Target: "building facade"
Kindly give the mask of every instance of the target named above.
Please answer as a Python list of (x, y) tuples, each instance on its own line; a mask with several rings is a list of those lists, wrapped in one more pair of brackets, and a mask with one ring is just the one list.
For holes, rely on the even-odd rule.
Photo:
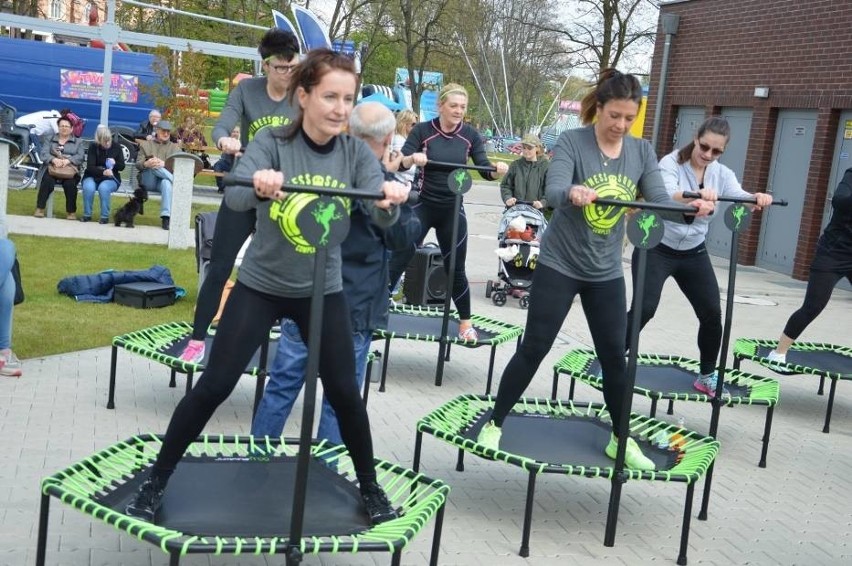
[[(660, 82), (666, 39), (669, 45), (656, 148), (661, 156), (689, 142), (705, 116), (724, 115), (732, 125), (732, 138), (720, 161), (733, 169), (746, 190), (753, 192), (771, 191), (775, 197), (789, 201), (788, 208), (774, 207), (756, 215), (748, 231), (740, 237), (740, 262), (786, 273), (798, 279), (806, 279), (818, 237), (830, 216), (830, 201), (835, 187), (852, 161), (852, 2), (833, 0), (677, 0), (661, 3), (661, 20), (677, 16), (677, 30), (658, 28), (651, 77), (648, 116), (654, 116), (660, 96)], [(707, 241), (711, 253), (728, 256), (731, 237), (721, 222), (716, 222)], [(650, 138), (654, 124), (649, 118), (645, 126), (645, 137)]]

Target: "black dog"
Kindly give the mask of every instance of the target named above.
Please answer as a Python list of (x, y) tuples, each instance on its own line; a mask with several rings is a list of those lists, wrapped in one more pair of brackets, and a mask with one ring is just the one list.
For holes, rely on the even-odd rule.
[(148, 200), (148, 195), (146, 190), (142, 187), (135, 189), (133, 196), (120, 208), (116, 212), (114, 218), (116, 228), (123, 222), (127, 228), (134, 228), (134, 219), (137, 214), (144, 214), (144, 202)]

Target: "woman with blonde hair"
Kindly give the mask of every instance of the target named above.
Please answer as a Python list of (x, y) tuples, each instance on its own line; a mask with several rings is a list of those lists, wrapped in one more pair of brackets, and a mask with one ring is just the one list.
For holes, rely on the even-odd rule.
[[(508, 167), (504, 162), (491, 163), (487, 157), (483, 141), (476, 129), (464, 122), (468, 101), (468, 93), (463, 86), (450, 82), (441, 89), (438, 99), (438, 116), (430, 121), (416, 124), (411, 130), (402, 149), (401, 168), (406, 169), (416, 166), (421, 168), (416, 177), (415, 186), (420, 192), (419, 201), (413, 208), (421, 223), (421, 233), (418, 241), (422, 242), (429, 230), (434, 228), (442, 254), (445, 271), (449, 269), (449, 254), (456, 247), (455, 273), (447, 275), (452, 278), (452, 297), (459, 315), (459, 337), (464, 340), (476, 340), (478, 336), (471, 322), (470, 292), (465, 270), (467, 246), (467, 223), (464, 207), (461, 208), (456, 242), (452, 242), (453, 216), (456, 194), (449, 188), (448, 179), (452, 169), (426, 166), (429, 161), (434, 161), (464, 165), (470, 159), (476, 165), (496, 168), (494, 172), (479, 172), (485, 180), (495, 180), (507, 173)], [(393, 289), (417, 249), (413, 245), (410, 249), (394, 252), (390, 264), (390, 284)]]
[(96, 130), (94, 141), (88, 149), (87, 166), (83, 176), (82, 186), (84, 211), (81, 222), (89, 222), (92, 218), (94, 194), (98, 192), (100, 203), (100, 224), (108, 224), (110, 214), (110, 200), (112, 193), (117, 191), (121, 183), (120, 173), (125, 167), (124, 155), (120, 145), (113, 143), (112, 134), (109, 128), (104, 125), (99, 125)]
[(417, 116), (413, 111), (405, 109), (397, 113), (396, 118), (396, 127), (390, 148), (391, 153), (390, 158), (391, 163), (397, 165), (397, 170), (395, 174), (396, 180), (405, 183), (413, 183), (417, 166), (413, 165), (409, 169), (401, 170), (400, 162), (402, 158), (401, 151), (409, 134), (418, 120)]

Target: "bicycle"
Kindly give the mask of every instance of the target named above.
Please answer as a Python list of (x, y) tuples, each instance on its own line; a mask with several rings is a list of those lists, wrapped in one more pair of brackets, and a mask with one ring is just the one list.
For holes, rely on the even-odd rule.
[(9, 181), (8, 188), (12, 190), (21, 190), (35, 184), (42, 161), (33, 143), (29, 143), (29, 147), (27, 152), (19, 152), (17, 156), (12, 157), (9, 164)]

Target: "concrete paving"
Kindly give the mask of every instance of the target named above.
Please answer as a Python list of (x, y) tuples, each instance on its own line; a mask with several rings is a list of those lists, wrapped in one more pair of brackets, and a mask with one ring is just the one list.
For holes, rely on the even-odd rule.
[[(767, 469), (758, 468), (765, 408), (744, 406), (722, 409), (718, 436), (722, 447), (716, 466), (707, 521), (693, 520), (688, 549), (690, 564), (852, 564), (852, 391), (848, 382), (838, 384), (830, 435), (821, 432), (828, 396), (817, 396), (817, 378), (778, 376), (747, 362), (743, 369), (780, 379), (782, 395), (774, 417)], [(518, 556), (527, 477), (520, 468), (468, 456), (464, 473), (455, 472), (456, 450), (430, 436), (425, 437), (421, 471), (451, 484), (440, 553), (441, 565), (673, 564), (677, 556), (685, 492), (683, 484), (631, 481), (624, 486), (615, 547), (603, 546), (610, 482), (545, 474), (538, 479), (528, 559)], [(104, 347), (25, 361), (23, 378), (0, 380), (0, 436), (4, 462), (0, 468), (0, 565), (30, 565), (35, 559), (40, 479), (138, 432), (163, 432), (184, 388), (168, 388), (168, 369), (122, 350), (119, 355), (115, 410), (106, 410), (110, 349)], [(437, 345), (397, 340), (392, 344), (387, 392), (371, 392), (369, 406), (376, 456), (408, 466), (412, 464), (416, 420), (461, 393), (483, 393), (489, 353), (484, 349), (454, 348), (441, 388), (433, 385)], [(79, 566), (168, 564), (168, 558), (158, 548), (121, 533), (52, 499), (46, 563)], [(732, 336), (776, 338), (790, 313), (800, 306), (805, 283), (751, 266), (738, 268)], [(496, 228), (501, 212), (496, 187), (478, 184), (465, 199), (471, 234), (468, 263), (475, 312), (522, 325), (526, 314), (514, 300), (499, 308), (484, 297), (485, 282), (496, 274)], [(695, 315), (674, 284), (669, 284), (655, 319), (642, 334), (641, 351), (697, 357)], [(132, 231), (132, 240), (165, 244), (163, 230), (141, 226), (133, 230), (63, 221), (9, 217), (10, 232), (117, 240)], [(825, 312), (808, 328), (802, 340), (852, 344), (852, 293), (838, 289)], [(551, 365), (571, 348), (592, 345), (579, 302), (568, 316), (558, 340), (526, 394), (549, 397)], [(253, 380), (243, 380), (204, 430), (210, 433), (243, 434), (249, 431), (253, 392)], [(688, 428), (707, 433), (710, 405), (677, 402), (671, 421), (683, 416)], [(284, 557), (231, 557), (191, 556), (182, 564), (284, 564)], [(388, 555), (308, 556), (304, 564), (385, 564)], [(403, 565), (428, 564), (431, 524), (403, 553)], [(724, 297), (728, 280), (727, 259), (713, 259)], [(497, 349), (497, 380), (514, 348), (510, 344)], [(600, 393), (580, 385), (575, 398), (600, 402)], [(635, 411), (646, 412), (650, 406), (644, 398), (633, 397)], [(284, 434), (298, 434), (299, 418), (288, 421)], [(697, 484), (694, 513), (699, 509), (704, 480)], [(164, 308), (162, 322), (172, 320)]]

